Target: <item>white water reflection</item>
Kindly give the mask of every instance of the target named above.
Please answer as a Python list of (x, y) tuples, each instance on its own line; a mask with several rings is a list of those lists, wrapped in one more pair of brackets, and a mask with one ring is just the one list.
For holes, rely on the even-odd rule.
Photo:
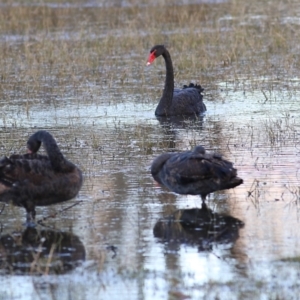
[[(39, 126), (48, 127), (73, 125), (80, 121), (83, 126), (103, 125), (104, 124), (123, 121), (122, 122), (136, 123), (136, 121), (153, 118), (153, 107), (146, 106), (145, 104), (125, 103), (110, 105), (97, 105), (96, 103), (88, 105), (83, 105), (79, 106), (70, 102), (69, 104), (63, 103), (57, 106), (50, 106), (46, 108), (44, 104), (34, 104), (34, 106), (28, 110), (24, 106), (23, 104), (19, 106), (10, 104), (9, 111), (7, 106), (4, 106), (2, 112), (2, 117), (0, 120), (0, 126), (6, 126), (25, 127)], [(41, 119), (43, 122), (41, 125)]]

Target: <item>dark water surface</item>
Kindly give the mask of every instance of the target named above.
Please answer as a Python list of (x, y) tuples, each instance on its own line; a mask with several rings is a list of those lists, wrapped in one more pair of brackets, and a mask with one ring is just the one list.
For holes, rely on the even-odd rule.
[[(249, 73), (241, 74), (239, 78), (226, 81), (215, 79), (213, 87), (207, 84), (205, 98), (208, 111), (197, 120), (165, 121), (156, 119), (154, 112), (164, 78), (163, 61), (149, 68), (144, 67), (148, 49), (144, 49), (145, 59), (139, 58), (132, 67), (130, 55), (122, 61), (124, 69), (130, 68), (131, 75), (125, 83), (117, 82), (112, 86), (101, 80), (101, 67), (98, 81), (82, 82), (76, 93), (71, 92), (72, 83), (66, 89), (66, 95), (45, 92), (30, 98), (21, 86), (18, 97), (15, 88), (8, 89), (9, 79), (2, 79), (6, 86), (6, 94), (11, 93), (11, 102), (4, 98), (0, 100), (1, 112), (0, 124), (1, 154), (6, 155), (24, 150), (29, 135), (41, 127), (54, 134), (65, 156), (79, 165), (85, 176), (84, 186), (76, 199), (59, 205), (37, 209), (37, 219), (47, 218), (29, 238), (22, 224), (25, 220), (25, 210), (5, 204), (1, 213), (0, 278), (0, 298), (7, 299), (274, 299), (298, 299), (300, 274), (299, 187), (300, 148), (299, 139), (300, 113), (298, 84), (300, 79), (295, 77), (278, 84), (275, 77), (257, 76), (248, 83)], [(213, 226), (202, 234), (198, 229), (185, 228), (169, 219), (175, 211), (201, 207), (200, 196), (178, 195), (158, 186), (151, 177), (150, 166), (153, 159), (162, 152), (187, 150), (200, 143), (209, 151), (218, 151), (234, 163), (245, 183), (233, 190), (216, 192), (208, 197), (207, 206), (214, 213)], [(44, 234), (54, 240), (59, 235), (65, 242), (66, 255), (50, 260), (55, 266), (48, 269), (49, 258), (56, 251), (49, 246), (49, 254), (41, 258), (40, 270), (26, 269), (28, 261), (18, 258), (12, 263), (7, 254), (17, 250), (23, 253), (39, 253), (32, 249), (32, 235), (41, 239)], [(168, 221), (154, 234), (154, 227), (161, 218)], [(230, 216), (234, 225), (223, 219), (223, 215)], [(8, 42), (14, 47), (13, 34)], [(261, 84), (256, 89), (254, 80)], [(17, 75), (10, 80), (18, 81)], [(123, 58), (116, 56), (116, 62)], [(34, 85), (28, 83), (28, 90)]]

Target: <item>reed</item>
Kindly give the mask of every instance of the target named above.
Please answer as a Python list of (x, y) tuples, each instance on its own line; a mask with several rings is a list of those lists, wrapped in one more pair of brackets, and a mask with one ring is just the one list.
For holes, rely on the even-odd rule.
[[(42, 98), (64, 97), (67, 95), (74, 98), (85, 97), (90, 84), (97, 85), (98, 89), (93, 89), (93, 96), (100, 96), (104, 90), (133, 88), (137, 91), (147, 92), (148, 85), (156, 85), (161, 79), (157, 77), (157, 71), (145, 72), (144, 65), (149, 48), (158, 43), (166, 43), (174, 60), (176, 81), (181, 85), (191, 80), (199, 82), (211, 90), (216, 82), (234, 80), (239, 83), (244, 80), (250, 82), (249, 88), (260, 87), (267, 91), (272, 91), (274, 87), (285, 83), (291, 77), (297, 74), (300, 65), (296, 55), (300, 33), (295, 28), (292, 19), (296, 3), (277, 0), (264, 5), (258, 5), (259, 1), (248, 3), (241, 1), (233, 1), (216, 5), (206, 5), (165, 6), (163, 2), (156, 6), (104, 7), (85, 8), (73, 6), (67, 7), (58, 1), (56, 6), (45, 5), (33, 6), (24, 4), (14, 5), (16, 1), (6, 1), (0, 13), (0, 34), (5, 37), (5, 42), (0, 42), (0, 94), (2, 101), (15, 101), (20, 98), (26, 99), (29, 104)], [(262, 82), (255, 79), (259, 78), (268, 78), (268, 86), (262, 86)], [(243, 80), (239, 74), (248, 74)], [(285, 16), (287, 10), (289, 18)]]

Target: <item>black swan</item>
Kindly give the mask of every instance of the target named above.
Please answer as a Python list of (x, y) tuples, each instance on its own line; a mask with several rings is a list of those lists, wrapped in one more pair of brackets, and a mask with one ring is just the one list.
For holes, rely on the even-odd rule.
[(147, 65), (149, 65), (158, 57), (162, 55), (165, 61), (166, 67), (166, 76), (164, 89), (163, 94), (155, 111), (155, 115), (160, 116), (167, 116), (190, 115), (197, 115), (206, 111), (206, 107), (202, 99), (203, 97), (201, 93), (203, 90), (201, 86), (192, 84), (192, 83), (188, 86), (184, 86), (183, 89), (174, 89), (174, 80), (173, 67), (171, 57), (168, 51), (164, 45), (156, 45), (150, 50), (150, 54), (148, 58)]
[[(82, 174), (79, 168), (65, 158), (59, 148), (51, 134), (46, 131), (41, 130), (33, 134), (27, 141), (28, 154), (20, 155), (13, 155), (8, 158), (5, 157), (0, 160), (0, 202), (11, 202), (15, 205), (24, 207), (27, 212), (27, 222), (29, 223), (35, 219), (35, 206), (45, 206), (69, 200), (75, 197), (79, 191), (82, 185)], [(37, 154), (42, 142), (48, 155), (41, 155)]]
[(170, 189), (170, 190), (179, 194), (184, 194), (201, 195), (202, 201), (204, 202), (207, 195), (215, 191), (220, 190), (233, 188), (243, 183), (243, 180), (237, 176), (237, 170), (234, 168), (232, 163), (222, 158), (222, 156), (216, 153), (208, 154), (202, 146), (196, 146), (193, 151), (188, 151), (180, 153), (165, 153), (157, 157), (153, 162), (151, 168), (151, 172), (154, 179), (159, 183)]

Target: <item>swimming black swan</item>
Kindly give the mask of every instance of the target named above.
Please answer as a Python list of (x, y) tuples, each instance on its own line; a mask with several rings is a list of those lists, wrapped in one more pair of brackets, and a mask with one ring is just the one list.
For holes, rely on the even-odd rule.
[(157, 157), (153, 162), (151, 168), (151, 172), (154, 179), (159, 183), (170, 189), (170, 190), (179, 194), (184, 194), (201, 195), (202, 201), (204, 202), (207, 195), (215, 191), (220, 190), (233, 188), (243, 183), (243, 180), (237, 176), (237, 170), (234, 168), (232, 163), (223, 159), (221, 155), (213, 153), (214, 154), (208, 154), (202, 146), (196, 146), (193, 151), (188, 151), (180, 153), (165, 153)]
[[(5, 157), (0, 160), (0, 202), (11, 202), (15, 205), (24, 207), (27, 212), (27, 222), (29, 223), (35, 219), (35, 206), (45, 206), (65, 201), (74, 198), (79, 191), (82, 185), (82, 174), (79, 168), (65, 158), (61, 152), (51, 134), (46, 131), (41, 130), (33, 134), (27, 142), (28, 154), (20, 155), (13, 155), (8, 158)], [(37, 154), (42, 142), (48, 155), (41, 155)]]
[(160, 116), (192, 115), (197, 115), (206, 111), (206, 107), (202, 99), (203, 97), (201, 93), (203, 90), (200, 85), (195, 85), (191, 83), (189, 86), (186, 86), (182, 89), (174, 89), (174, 78), (172, 61), (170, 55), (168, 51), (164, 45), (156, 45), (150, 50), (150, 54), (148, 58), (147, 65), (149, 65), (158, 57), (162, 55), (165, 61), (166, 67), (166, 76), (164, 89), (163, 94), (155, 111), (155, 115)]

